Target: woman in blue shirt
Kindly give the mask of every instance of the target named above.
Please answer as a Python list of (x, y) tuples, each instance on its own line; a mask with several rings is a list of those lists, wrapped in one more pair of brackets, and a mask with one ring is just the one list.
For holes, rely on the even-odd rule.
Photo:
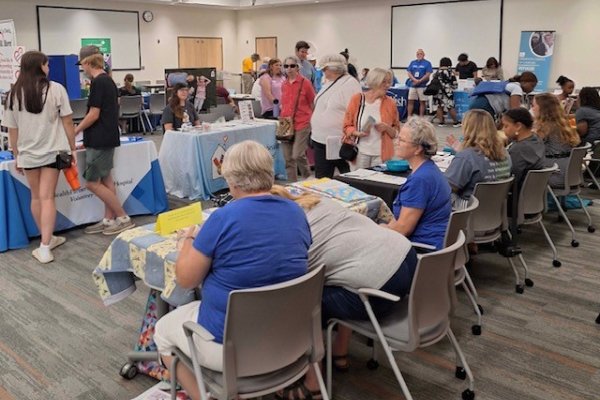
[[(268, 150), (261, 144), (251, 141), (244, 141), (231, 147), (226, 153), (222, 168), (223, 175), (235, 200), (212, 214), (194, 238), (194, 227), (190, 228), (182, 239), (183, 243), (175, 266), (177, 284), (184, 288), (195, 288), (201, 285), (202, 301), (196, 301), (180, 307), (161, 318), (156, 325), (154, 338), (163, 363), (170, 367), (172, 359), (171, 352), (175, 346), (187, 353), (188, 345), (182, 326), (186, 321), (195, 321), (215, 337), (212, 341), (197, 341), (197, 350), (200, 364), (209, 369), (222, 371), (222, 345), (228, 296), (231, 291), (274, 284), (296, 278), (306, 273), (308, 266), (308, 250), (311, 243), (311, 233), (305, 214), (295, 202), (269, 194), (273, 183), (273, 160)], [(199, 391), (192, 371), (179, 362), (177, 369), (178, 380), (191, 398), (199, 398)]]
[(451, 211), (451, 189), (446, 179), (442, 173), (430, 158), (437, 153), (437, 142), (433, 125), (424, 119), (417, 117), (410, 117), (400, 131), (395, 143), (395, 156), (404, 159), (409, 163), (412, 172), (402, 186), (393, 205), (394, 220), (389, 223), (388, 227), (399, 232), (414, 242), (428, 244), (440, 250), (443, 246), (444, 237)]

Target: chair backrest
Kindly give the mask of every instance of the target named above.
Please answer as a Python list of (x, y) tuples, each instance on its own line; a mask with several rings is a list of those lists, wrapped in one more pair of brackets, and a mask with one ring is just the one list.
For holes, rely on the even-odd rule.
[(85, 116), (87, 112), (87, 106), (88, 100), (86, 99), (74, 99), (69, 101), (73, 113), (72, 117), (74, 122), (80, 122)]
[(264, 374), (281, 369), (292, 364), (304, 355), (311, 354), (311, 362), (317, 362), (323, 355), (323, 348), (320, 310), (325, 268), (321, 266), (300, 277), (283, 283), (258, 288), (232, 291), (229, 296), (223, 341), (224, 346), (223, 363), (224, 382), (233, 383), (237, 378)]
[(520, 225), (523, 223), (526, 214), (529, 215), (539, 214), (544, 211), (546, 202), (546, 193), (549, 177), (550, 179), (551, 174), (558, 170), (558, 165), (555, 164), (551, 167), (538, 170), (531, 170), (527, 173), (520, 191), (518, 201), (517, 216), (517, 224)]
[(166, 100), (165, 93), (152, 93), (150, 94), (149, 103), (149, 110), (150, 114), (158, 115), (162, 114), (166, 104), (165, 102)]
[(479, 232), (488, 232), (500, 229), (506, 220), (506, 207), (505, 207), (507, 196), (515, 177), (511, 177), (507, 179), (491, 182), (483, 182), (477, 183), (473, 194), (479, 201), (479, 205), (477, 209), (473, 210), (470, 221), (472, 230), (476, 235)]
[(142, 97), (140, 94), (135, 96), (122, 96), (120, 99), (120, 112), (122, 116), (135, 116), (139, 115), (141, 111), (141, 107), (143, 103)]
[(226, 121), (230, 121), (234, 119), (235, 115), (235, 113), (233, 109), (230, 105), (226, 104), (219, 104), (214, 108), (212, 109), (210, 113), (218, 115), (218, 117), (223, 116), (224, 117)]
[(571, 152), (565, 173), (565, 181), (564, 185), (565, 189), (576, 187), (578, 188), (583, 181), (582, 168), (584, 158), (587, 152), (591, 147), (591, 143), (586, 143), (584, 146), (573, 148)]
[[(417, 265), (410, 292), (408, 313), (409, 317), (409, 346), (417, 348), (423, 339), (419, 333), (430, 332), (430, 328), (437, 327), (435, 335), (445, 335), (449, 324), (449, 318), (452, 308), (452, 291), (454, 287), (454, 269), (457, 252), (461, 250), (465, 243), (465, 235), (461, 230), (458, 234), (456, 242), (445, 248), (436, 252), (425, 254), (420, 257)], [(424, 340), (430, 341), (435, 340), (435, 337), (428, 337)]]
[(465, 237), (469, 238), (470, 224), (470, 218), (474, 210), (478, 208), (480, 202), (473, 194), (468, 201), (466, 208), (455, 210), (451, 213), (444, 239), (444, 247), (450, 244), (455, 243), (461, 231), (465, 232)]

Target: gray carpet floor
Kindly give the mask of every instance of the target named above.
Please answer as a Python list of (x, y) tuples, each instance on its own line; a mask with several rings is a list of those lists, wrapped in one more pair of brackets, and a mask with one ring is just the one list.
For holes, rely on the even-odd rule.
[[(535, 284), (521, 295), (515, 293), (512, 273), (505, 259), (489, 252), (475, 256), (471, 271), (485, 312), (482, 336), (473, 336), (470, 331), (475, 318), (463, 291), (458, 292), (459, 305), (451, 324), (475, 375), (477, 399), (591, 400), (600, 398), (600, 326), (593, 323), (600, 310), (600, 233), (587, 233), (585, 218), (580, 209), (569, 212), (577, 231), (580, 247), (572, 249), (567, 226), (556, 221), (556, 214), (548, 214), (545, 222), (558, 248), (563, 267), (553, 269), (551, 254), (540, 231), (534, 227), (525, 228), (519, 238)], [(138, 285), (138, 291), (126, 299), (110, 307), (104, 307), (90, 275), (111, 241), (111, 237), (84, 234), (80, 227), (64, 233), (69, 242), (55, 250), (56, 262), (42, 266), (30, 256), (38, 241), (34, 239), (28, 248), (0, 253), (0, 400), (76, 399), (80, 400), (131, 399), (155, 384), (154, 380), (141, 375), (130, 381), (120, 378), (118, 371), (137, 338), (148, 290), (143, 284)], [(397, 354), (396, 358), (414, 398), (423, 400), (458, 399), (468, 384), (454, 378), (454, 354), (448, 342), (443, 341), (433, 346), (410, 354)], [(338, 399), (404, 399), (387, 362), (382, 358), (379, 370), (371, 371), (364, 366), (371, 354), (361, 338), (354, 338), (350, 353), (351, 371), (334, 375), (334, 397)], [(600, 192), (585, 189), (584, 197), (596, 200), (589, 209), (600, 229)], [(137, 225), (154, 222), (155, 216), (134, 217)], [(170, 197), (170, 208), (176, 208), (189, 202)], [(459, 131), (444, 127), (439, 136)], [(160, 146), (161, 135), (150, 136)]]

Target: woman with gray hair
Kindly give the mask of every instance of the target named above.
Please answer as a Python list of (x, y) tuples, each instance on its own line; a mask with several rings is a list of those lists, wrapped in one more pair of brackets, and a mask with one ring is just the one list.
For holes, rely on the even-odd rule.
[(443, 174), (430, 158), (437, 153), (437, 142), (433, 125), (422, 117), (410, 117), (401, 129), (398, 137), (395, 142), (395, 156), (407, 160), (412, 171), (405, 183), (401, 187), (397, 197), (393, 204), (393, 213), (395, 218), (386, 226), (403, 234), (412, 241), (427, 244), (439, 249), (443, 248), (444, 237), (451, 212), (451, 187)]
[[(222, 371), (222, 343), (228, 296), (231, 291), (279, 283), (304, 275), (308, 266), (308, 250), (311, 243), (311, 233), (305, 214), (295, 202), (269, 193), (273, 183), (273, 160), (268, 150), (261, 144), (251, 141), (244, 141), (230, 147), (225, 155), (222, 170), (235, 201), (215, 211), (203, 224), (196, 237), (194, 233), (196, 226), (191, 227), (182, 238), (182, 246), (175, 265), (176, 281), (180, 287), (191, 289), (201, 285), (202, 299), (179, 307), (161, 318), (156, 325), (154, 338), (163, 362), (167, 367), (171, 366), (173, 348), (177, 347), (188, 353), (187, 341), (182, 326), (187, 321), (197, 322), (215, 337), (212, 341), (197, 341), (197, 350), (200, 357), (200, 364), (212, 370)], [(178, 380), (192, 399), (200, 399), (199, 390), (192, 371), (180, 362), (177, 367)]]
[(336, 167), (341, 174), (350, 171), (348, 163), (337, 156), (326, 158), (327, 143), (341, 142), (343, 134), (343, 125), (347, 106), (352, 96), (361, 92), (361, 87), (359, 82), (347, 73), (346, 60), (342, 55), (332, 54), (322, 57), (319, 64), (324, 74), (326, 81), (317, 95), (314, 102), (314, 108), (311, 120), (312, 138), (315, 160), (315, 178), (333, 177)]
[(351, 99), (346, 111), (344, 122), (344, 130), (345, 140), (349, 142), (358, 141), (358, 153), (355, 163), (356, 168), (369, 168), (392, 158), (394, 149), (392, 140), (396, 137), (400, 126), (398, 113), (395, 101), (386, 94), (392, 82), (392, 72), (381, 68), (373, 68), (366, 77), (366, 84), (369, 90), (364, 93), (355, 94)]
[(307, 178), (311, 175), (306, 154), (311, 128), (310, 123), (315, 95), (313, 86), (309, 79), (305, 78), (299, 73), (300, 61), (296, 56), (289, 56), (284, 59), (283, 68), (288, 78), (282, 83), (281, 110), (280, 118), (292, 118), (294, 126), (294, 137), (292, 141), (282, 142), (282, 148), (285, 160), (288, 181), (296, 182), (298, 178), (298, 169), (300, 169), (300, 173), (303, 178)]

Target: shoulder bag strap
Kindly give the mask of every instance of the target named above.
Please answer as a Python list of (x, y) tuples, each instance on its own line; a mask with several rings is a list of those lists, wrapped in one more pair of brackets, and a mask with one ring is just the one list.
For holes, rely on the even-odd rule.
[[(365, 95), (364, 93), (360, 93), (361, 97), (360, 98), (360, 102), (355, 125), (356, 127), (360, 127), (360, 123), (362, 116), (364, 112), (365, 104)], [(358, 144), (360, 140), (360, 137), (357, 137), (355, 141), (356, 144)]]
[(317, 96), (314, 101), (314, 102), (315, 107), (317, 103), (320, 98), (330, 89), (343, 77), (347, 75), (345, 73), (344, 75), (340, 75), (334, 82), (323, 91), (317, 95)]
[(302, 86), (303, 88), (305, 78), (303, 76), (300, 81), (300, 85), (293, 111), (292, 117), (292, 121), (295, 117), (295, 115), (297, 111), (299, 103), (299, 99), (302, 91)]

